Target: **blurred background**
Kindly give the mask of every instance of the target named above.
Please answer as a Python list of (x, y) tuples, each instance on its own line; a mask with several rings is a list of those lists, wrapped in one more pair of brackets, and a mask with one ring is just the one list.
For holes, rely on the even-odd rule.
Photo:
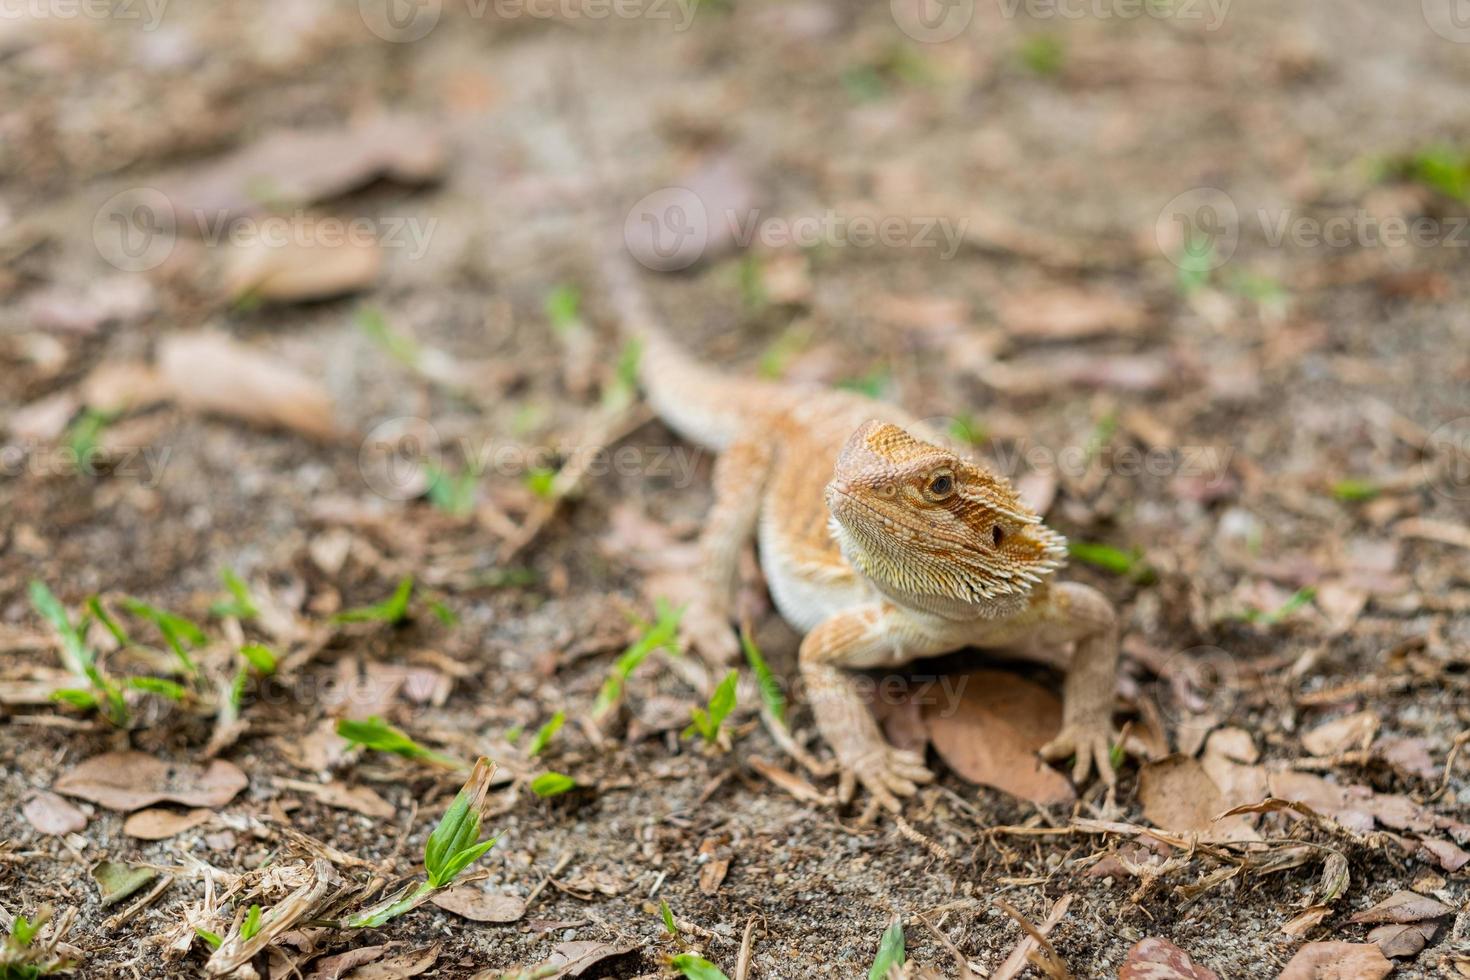
[[(29, 581), (42, 580), (72, 609), (91, 595), (132, 595), (204, 619), (228, 568), (275, 612), (264, 635), (313, 677), (357, 656), (422, 666), (444, 682), (447, 702), (373, 706), (441, 734), (538, 724), (554, 706), (586, 707), (628, 629), (625, 613), (678, 590), (708, 497), (709, 460), (640, 414), (633, 385), (636, 354), (618, 341), (596, 270), (610, 250), (635, 265), (656, 308), (690, 350), (735, 372), (847, 386), (907, 405), (992, 461), (1074, 542), (1075, 574), (1106, 589), (1125, 612), (1129, 693), (1201, 645), (1279, 673), (1296, 663), (1342, 678), (1386, 668), (1380, 650), (1411, 640), (1452, 661), (1470, 642), (1470, 273), (1470, 7), (1461, 0), (788, 0), (269, 0), (235, 4), (150, 0), (0, 0), (0, 676), (47, 690)], [(682, 883), (680, 911), (731, 924), (776, 894), (781, 945), (833, 957), (761, 975), (846, 976), (842, 949), (866, 950), (892, 908), (937, 904), (978, 879), (976, 868), (915, 878), (912, 854), (879, 854), (857, 871), (817, 831), (781, 852), (808, 871), (778, 888), (750, 878), (719, 898)], [(340, 610), (381, 600), (406, 576), (454, 617), (359, 641), (312, 631)], [(228, 755), (258, 775), (326, 771), (280, 753), (334, 710), (328, 703), (297, 714), (266, 704)], [(40, 787), (100, 729), (0, 724), (1, 755)], [(1451, 686), (1417, 694), (1409, 684), (1382, 715), (1441, 759), (1463, 718)], [(533, 880), (576, 820), (538, 810), (519, 814), (525, 862), (497, 876)], [(614, 864), (647, 803), (623, 799), (585, 816), (576, 833)], [(151, 750), (195, 751), (210, 735), (156, 704), (138, 739)], [(666, 755), (657, 737), (578, 758), (613, 782)], [(1203, 945), (1250, 976), (1275, 929), (1230, 936), (1227, 916)], [(802, 817), (786, 799), (755, 805), (726, 829), (742, 841)], [(1120, 962), (1122, 938), (1073, 936), (1073, 966), (1094, 977)], [(393, 826), (339, 828), (336, 846), (386, 854)], [(686, 817), (713, 772), (683, 772), (666, 805)], [(490, 966), (534, 957), (542, 937), (522, 935), (499, 952), (470, 947)], [(7, 717), (55, 711), (22, 684), (0, 699)], [(646, 737), (663, 698), (696, 698), (666, 678), (640, 711)], [(804, 893), (863, 895), (851, 922), (834, 900), (813, 912)], [(588, 908), (560, 894), (546, 916), (579, 922)], [(771, 659), (789, 668), (794, 639), (773, 625)], [(1156, 749), (1183, 749), (1170, 717), (1153, 729)], [(61, 897), (71, 885), (38, 867), (29, 883)], [(971, 831), (929, 828), (961, 852)], [(632, 901), (597, 922), (643, 916)]]

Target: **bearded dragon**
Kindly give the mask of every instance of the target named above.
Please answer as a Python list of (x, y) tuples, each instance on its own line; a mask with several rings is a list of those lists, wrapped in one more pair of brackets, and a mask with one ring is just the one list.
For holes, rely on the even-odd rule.
[(940, 437), (901, 409), (848, 391), (744, 379), (703, 366), (672, 342), (657, 324), (626, 265), (604, 267), (615, 316), (641, 346), (639, 380), (655, 413), (679, 435), (718, 454), (713, 477), (714, 501), (700, 538), (701, 566), (698, 596), (680, 620), (684, 641), (712, 664), (729, 664), (739, 653), (732, 617), (740, 551), (755, 537), (761, 566), (777, 610), (803, 636), (798, 665), (820, 735), (832, 749), (848, 783), (854, 777), (889, 811), (934, 777), (919, 754), (890, 746), (853, 684), (852, 669), (893, 668), (921, 658), (968, 648), (1015, 650), (1065, 669), (1063, 728), (1040, 752), (1050, 762), (1074, 756), (1073, 781), (1085, 782), (1094, 764), (1109, 786), (1116, 780), (1110, 757), (1118, 641), (1115, 611), (1101, 592), (1082, 584), (1053, 581), (1066, 556), (1065, 539), (1043, 523), (1005, 478), (944, 446)]

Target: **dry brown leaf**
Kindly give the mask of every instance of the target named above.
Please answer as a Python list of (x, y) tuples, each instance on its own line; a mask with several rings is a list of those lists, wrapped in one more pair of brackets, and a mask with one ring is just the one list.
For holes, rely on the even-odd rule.
[(61, 836), (82, 831), (87, 825), (87, 816), (76, 806), (55, 793), (47, 791), (37, 791), (28, 798), (21, 808), (22, 814), (37, 832), (51, 836)]
[(129, 815), (123, 826), (123, 832), (129, 836), (145, 840), (163, 840), (177, 835), (207, 822), (214, 816), (214, 812), (206, 808), (196, 808), (183, 813), (161, 808), (152, 808)]
[(620, 895), (628, 889), (629, 883), (623, 878), (615, 874), (599, 869), (591, 869), (572, 879), (553, 882), (560, 890), (586, 899), (598, 894), (610, 897)]
[(1009, 293), (998, 300), (997, 311), (1001, 323), (1012, 336), (1047, 339), (1072, 339), (1109, 334), (1134, 334), (1146, 323), (1146, 313), (1141, 303), (1121, 293), (1097, 287), (1085, 289), (1051, 285)]
[(166, 400), (168, 394), (155, 369), (146, 364), (135, 362), (105, 362), (97, 366), (82, 382), (79, 391), (81, 399), (89, 408), (106, 413), (123, 413)]
[(1348, 922), (1377, 924), (1390, 923), (1402, 924), (1440, 918), (1453, 913), (1453, 909), (1428, 896), (1401, 889), (1377, 904), (1351, 916)]
[[(548, 960), (528, 971), (547, 980), (557, 980), (566, 976), (579, 977), (589, 968), (606, 959), (631, 952), (636, 948), (631, 945), (622, 945), (593, 941), (571, 941), (557, 944)], [(504, 971), (492, 970), (475, 975), (474, 980), (501, 980)], [(542, 970), (554, 970), (555, 972), (541, 973)]]
[(485, 891), (479, 883), (470, 883), (437, 891), (429, 898), (432, 903), (445, 910), (476, 922), (507, 923), (517, 921), (524, 916), (527, 906), (525, 900), (517, 896)]
[(750, 757), (747, 761), (753, 770), (800, 801), (822, 804), (832, 802), (831, 794), (824, 794), (809, 782), (801, 777), (758, 757)]
[[(441, 135), (423, 123), (402, 116), (383, 116), (359, 125), (327, 129), (279, 131), (197, 170), (161, 185), (179, 215), (204, 216), (215, 222), (275, 208), (308, 204), (338, 196), (382, 177), (413, 184), (431, 181), (441, 173), (446, 161), (445, 144)], [(202, 231), (196, 221), (181, 221), (181, 230)]]
[(1394, 527), (1395, 533), (1402, 537), (1408, 537), (1438, 542), (1465, 549), (1470, 549), (1470, 528), (1449, 522), (1422, 518), (1408, 518), (1397, 523)]
[(1331, 906), (1319, 904), (1309, 907), (1291, 918), (1280, 927), (1280, 931), (1286, 935), (1299, 938), (1305, 935), (1312, 929), (1319, 925), (1332, 911)]
[(8, 430), (16, 441), (23, 443), (51, 443), (60, 437), (81, 406), (79, 397), (73, 391), (67, 390), (42, 397), (10, 412), (7, 424)]
[(1417, 955), (1432, 938), (1437, 926), (1432, 923), (1412, 923), (1410, 924), (1389, 924), (1378, 927), (1369, 932), (1367, 939), (1371, 942), (1377, 944), (1385, 956), (1392, 958), (1410, 957)]
[(1178, 833), (1201, 833), (1210, 829), (1212, 818), (1225, 809), (1223, 798), (1217, 786), (1195, 759), (1177, 754), (1147, 764), (1140, 770), (1138, 794), (1145, 818), (1158, 827)]
[(345, 974), (343, 980), (401, 980), (423, 974), (430, 970), (437, 961), (442, 944), (435, 943), (427, 947), (398, 953), (379, 959), (358, 967)]
[[(250, 296), (261, 299), (288, 302), (329, 298), (369, 287), (377, 278), (383, 265), (383, 253), (377, 243), (353, 237), (334, 239), (324, 233), (281, 242), (253, 239), (231, 246), (224, 253), (225, 292), (232, 300)], [(331, 219), (314, 219), (320, 223)]]
[(336, 436), (332, 399), (316, 381), (296, 371), (281, 360), (216, 333), (202, 332), (172, 336), (160, 342), (158, 354), (159, 368), (168, 389), (181, 406), (192, 410), (222, 414), (265, 426), (281, 426), (324, 441)]
[(1207, 840), (1249, 840), (1258, 837), (1248, 816), (1241, 815), (1219, 816), (1225, 808), (1225, 799), (1217, 785), (1199, 761), (1181, 754), (1175, 754), (1147, 764), (1140, 771), (1138, 795), (1145, 817), (1156, 826), (1177, 833), (1197, 833)]
[(391, 819), (396, 813), (395, 807), (370, 788), (365, 786), (350, 786), (340, 781), (334, 781), (324, 784), (292, 779), (276, 779), (277, 783), (297, 791), (309, 794), (328, 806), (351, 811), (379, 819)]
[(1041, 762), (1036, 752), (1059, 731), (1061, 720), (1061, 705), (1057, 698), (1044, 688), (1006, 672), (985, 670), (961, 676), (958, 697), (936, 697), (924, 709), (932, 743), (946, 763), (964, 778), (1043, 805), (1064, 804), (1074, 799), (1072, 787), (1062, 775)]
[(1302, 734), (1301, 741), (1306, 750), (1315, 756), (1332, 756), (1351, 749), (1365, 749), (1379, 728), (1380, 721), (1376, 713), (1365, 710), (1326, 722)]
[(340, 980), (348, 971), (381, 958), (396, 944), (359, 947), (319, 959), (315, 964), (313, 972), (307, 975), (306, 980)]
[(217, 807), (227, 803), (248, 784), (248, 779), (237, 766), (222, 760), (214, 760), (202, 767), (191, 763), (168, 763), (141, 752), (125, 751), (94, 756), (59, 778), (53, 787), (56, 791), (93, 802), (118, 812), (129, 812), (165, 800), (190, 806)]
[(1336, 941), (1309, 943), (1301, 948), (1280, 974), (1278, 980), (1380, 980), (1392, 971), (1393, 965), (1383, 954), (1377, 945)]
[(1219, 976), (1213, 971), (1194, 963), (1184, 951), (1167, 940), (1157, 937), (1149, 937), (1139, 941), (1130, 949), (1118, 975), (1118, 980), (1220, 980)]

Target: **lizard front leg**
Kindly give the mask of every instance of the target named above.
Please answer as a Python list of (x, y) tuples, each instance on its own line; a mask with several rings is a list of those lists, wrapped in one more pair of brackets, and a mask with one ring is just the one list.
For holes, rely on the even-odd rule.
[(731, 624), (740, 551), (753, 536), (764, 488), (772, 466), (772, 453), (767, 442), (754, 439), (734, 443), (717, 458), (713, 477), (714, 500), (700, 538), (701, 570), (697, 594), (681, 618), (681, 632), (686, 642), (713, 666), (728, 665), (739, 656), (739, 645)]
[(868, 667), (899, 662), (930, 651), (913, 651), (904, 644), (905, 635), (891, 606), (872, 604), (845, 611), (822, 622), (803, 639), (799, 654), (800, 670), (820, 734), (833, 749), (843, 770), (862, 783), (886, 809), (896, 812), (900, 807), (898, 797), (914, 795), (918, 784), (933, 780), (921, 754), (895, 749), (885, 739), (871, 713), (854, 688), (853, 679), (842, 667)]
[(1103, 781), (1111, 786), (1117, 781), (1110, 754), (1113, 732), (1111, 723), (1119, 651), (1116, 615), (1110, 602), (1096, 589), (1077, 583), (1059, 583), (1050, 589), (1038, 640), (1044, 643), (1073, 642), (1075, 647), (1063, 688), (1063, 726), (1061, 732), (1041, 750), (1042, 757), (1055, 762), (1074, 755), (1073, 780), (1080, 785), (1086, 780), (1094, 763)]

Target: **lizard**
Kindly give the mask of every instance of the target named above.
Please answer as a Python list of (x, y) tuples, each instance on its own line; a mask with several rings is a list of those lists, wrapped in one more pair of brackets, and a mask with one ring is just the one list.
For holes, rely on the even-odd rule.
[(1006, 478), (944, 445), (941, 437), (899, 407), (846, 390), (744, 378), (703, 365), (673, 341), (652, 314), (628, 264), (612, 262), (602, 268), (613, 313), (623, 333), (639, 345), (639, 384), (656, 415), (678, 435), (716, 453), (712, 505), (700, 536), (697, 592), (680, 621), (681, 638), (712, 666), (729, 665), (740, 652), (733, 619), (740, 552), (752, 538), (775, 607), (801, 633), (798, 667), (820, 736), (831, 747), (848, 788), (857, 781), (890, 812), (934, 777), (920, 754), (891, 747), (854, 685), (851, 670), (901, 667), (915, 659), (971, 648), (1015, 651), (1065, 669), (1062, 728), (1040, 751), (1049, 762), (1074, 757), (1073, 781), (1085, 783), (1093, 767), (1110, 787), (1117, 779), (1111, 762), (1112, 714), (1118, 656), (1118, 617), (1105, 595), (1088, 585), (1054, 580), (1067, 555), (1065, 538), (1044, 524)]

